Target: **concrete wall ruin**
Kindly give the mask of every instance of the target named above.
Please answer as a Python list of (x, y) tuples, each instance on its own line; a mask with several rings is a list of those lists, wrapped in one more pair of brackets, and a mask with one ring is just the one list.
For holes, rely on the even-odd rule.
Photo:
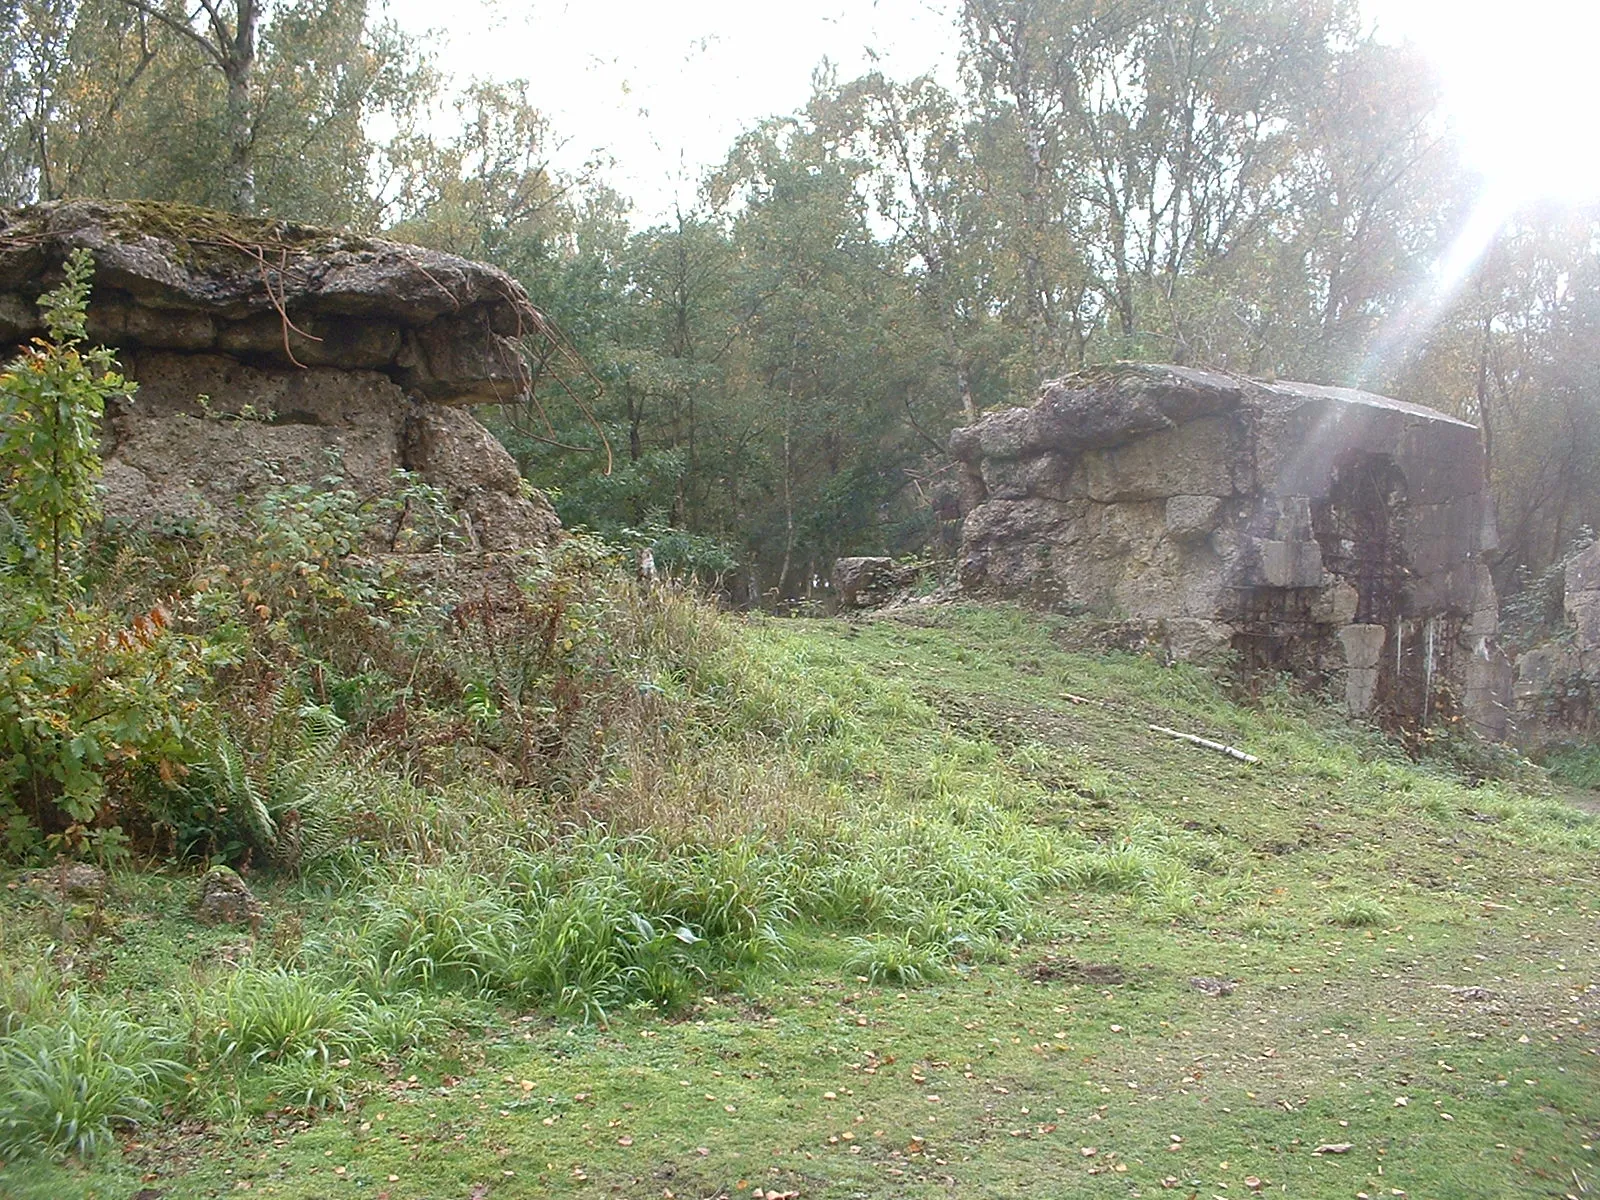
[(1518, 744), (1530, 748), (1551, 744), (1592, 739), (1600, 722), (1600, 541), (1570, 557), (1563, 572), (1562, 610), (1566, 625), (1539, 644), (1528, 649), (1516, 659), (1514, 680), (1513, 735)]
[(1507, 667), (1495, 643), (1498, 606), (1483, 552), (1494, 543), (1492, 509), (1476, 427), (1431, 410), (1360, 392), (1302, 384), (1264, 383), (1177, 367), (1118, 365), (1050, 382), (1032, 406), (993, 413), (952, 435), (952, 453), (964, 464), (968, 506), (961, 555), (962, 585), (1066, 608), (1134, 618), (1157, 626), (1176, 656), (1193, 659), (1230, 651), (1246, 669), (1284, 670), (1329, 681), (1353, 714), (1386, 714), (1410, 720), (1447, 719), (1458, 714), (1486, 736), (1503, 733)]
[(41, 329), (35, 300), (58, 282), (66, 255), (85, 246), (97, 260), (87, 325), (91, 340), (116, 348), (125, 373), (140, 385), (133, 399), (107, 414), (103, 445), (106, 517), (156, 528), (238, 520), (244, 504), (283, 484), (314, 484), (334, 470), (364, 497), (387, 493), (402, 468), (443, 490), (471, 544), (486, 550), (511, 551), (547, 541), (559, 525), (545, 498), (524, 488), (514, 460), (463, 406), (520, 398), (530, 381), (518, 341), (542, 320), (518, 284), (496, 268), (412, 246), (172, 205), (72, 201), (0, 214), (0, 358)]

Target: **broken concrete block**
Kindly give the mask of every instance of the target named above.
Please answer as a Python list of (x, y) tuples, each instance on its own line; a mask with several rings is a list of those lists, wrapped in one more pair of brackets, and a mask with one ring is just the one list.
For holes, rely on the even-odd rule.
[[(1479, 432), (1474, 426), (1438, 412), (1369, 393), (1302, 383), (1260, 383), (1192, 369), (1146, 364), (1113, 364), (1048, 382), (1032, 406), (993, 413), (951, 436), (952, 451), (979, 480), (963, 529), (962, 582), (994, 593), (1155, 623), (1182, 617), (1233, 629), (1233, 648), (1246, 669), (1297, 670), (1323, 678), (1330, 664), (1345, 660), (1338, 631), (1357, 624), (1388, 630), (1432, 628), (1446, 641), (1432, 655), (1404, 654), (1356, 666), (1353, 699), (1360, 708), (1425, 722), (1440, 688), (1453, 689), (1477, 715), (1490, 718), (1500, 700), (1467, 685), (1466, 667), (1481, 646), (1493, 657), (1497, 607), (1481, 556), (1492, 540), (1493, 521)], [(1041, 458), (1075, 462), (1069, 488), (1048, 497), (1029, 482), (1050, 474)], [(983, 477), (1028, 494), (1025, 503), (982, 493)], [(1599, 550), (1592, 574), (1600, 601)]]
[(1174, 495), (1167, 499), (1165, 509), (1165, 522), (1168, 535), (1178, 542), (1193, 542), (1209, 537), (1216, 528), (1223, 501), (1218, 497), (1206, 495)]
[(1343, 650), (1347, 667), (1352, 670), (1369, 670), (1377, 668), (1387, 635), (1385, 626), (1369, 624), (1351, 624), (1340, 629), (1337, 636)]
[(1270, 587), (1285, 588), (1308, 588), (1321, 586), (1325, 581), (1320, 547), (1314, 542), (1288, 542), (1262, 539), (1257, 545), (1260, 564), (1260, 582)]

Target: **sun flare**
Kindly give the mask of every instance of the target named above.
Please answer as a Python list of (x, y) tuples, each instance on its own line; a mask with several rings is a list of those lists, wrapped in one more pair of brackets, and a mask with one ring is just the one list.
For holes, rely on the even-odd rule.
[(1600, 198), (1600, 154), (1596, 135), (1600, 125), (1600, 94), (1596, 90), (1594, 53), (1600, 42), (1600, 5), (1588, 0), (1408, 0), (1368, 0), (1380, 36), (1410, 38), (1430, 61), (1444, 91), (1444, 106), (1455, 127), (1467, 165), (1483, 175), (1486, 191), (1517, 201), (1548, 199), (1576, 203)]

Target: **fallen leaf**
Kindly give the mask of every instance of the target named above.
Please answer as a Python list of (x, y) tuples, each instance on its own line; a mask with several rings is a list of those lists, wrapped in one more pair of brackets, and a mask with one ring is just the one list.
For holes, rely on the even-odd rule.
[(1315, 1155), (1332, 1154), (1344, 1154), (1353, 1148), (1353, 1143), (1328, 1143), (1317, 1146), (1311, 1153)]

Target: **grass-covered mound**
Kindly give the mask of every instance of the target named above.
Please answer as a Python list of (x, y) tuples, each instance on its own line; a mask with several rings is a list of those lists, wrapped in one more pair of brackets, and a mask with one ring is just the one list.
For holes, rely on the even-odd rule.
[[(75, 911), (47, 890), (6, 893), (5, 1078), (22, 1080), (0, 1112), (11, 1164), (0, 1178), (17, 1195), (215, 1194), (241, 1187), (276, 1195), (718, 1195), (1102, 1194), (1250, 1194), (1250, 1179), (1294, 1195), (1540, 1195), (1591, 1184), (1595, 1125), (1593, 878), (1600, 827), (1530, 783), (1469, 783), (1284, 695), (1239, 708), (1197, 671), (1062, 649), (1067, 626), (1005, 610), (928, 609), (902, 620), (746, 624), (715, 617), (686, 597), (613, 578), (591, 599), (637, 633), (614, 688), (630, 696), (579, 787), (533, 787), (435, 764), (436, 779), (332, 757), (314, 789), (320, 848), (297, 865), (250, 876), (269, 908), (258, 937), (195, 928), (187, 915), (192, 871), (119, 869), (104, 910)], [(1261, 757), (1254, 767), (1149, 732), (1150, 722), (1206, 734)]]

